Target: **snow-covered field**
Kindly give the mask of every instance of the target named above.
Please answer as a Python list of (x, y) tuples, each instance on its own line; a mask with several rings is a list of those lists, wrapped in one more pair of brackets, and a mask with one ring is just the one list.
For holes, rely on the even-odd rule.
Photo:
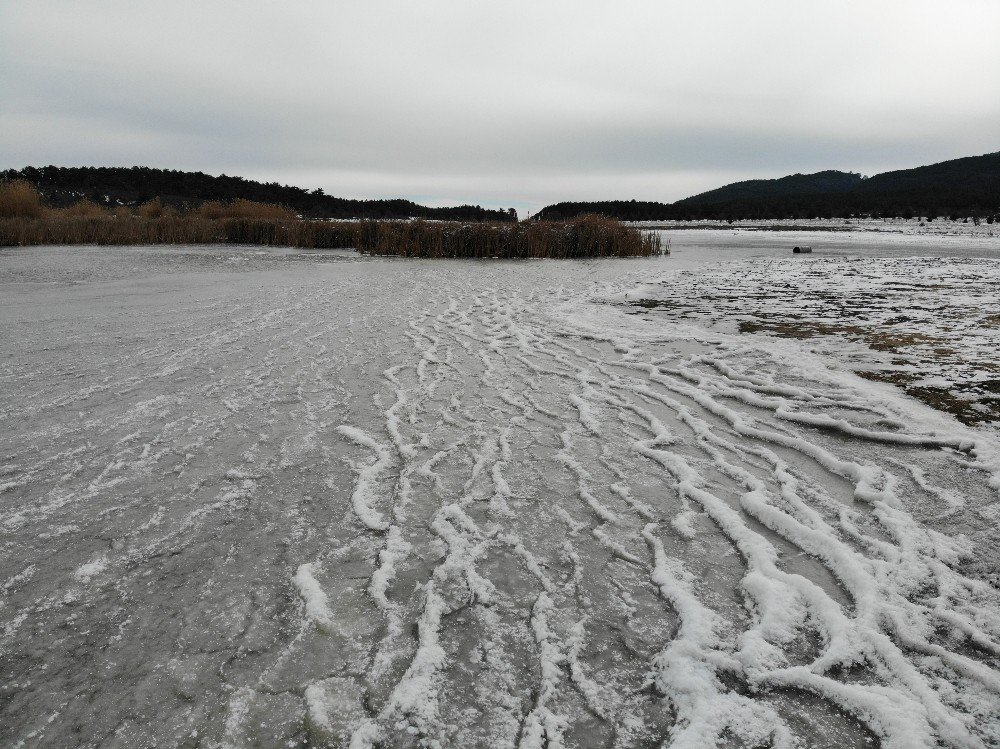
[[(775, 269), (783, 283), (803, 284), (805, 301), (835, 292), (834, 273), (875, 299), (882, 269), (916, 289), (895, 304), (925, 305), (929, 256), (965, 275), (933, 298), (972, 294), (1000, 265), (1000, 244), (991, 238), (836, 235), (806, 263), (789, 266), (794, 233), (672, 231), (672, 257), (625, 261), (508, 263), (367, 259), (345, 252), (306, 253), (218, 248), (35, 248), (0, 252), (0, 745), (16, 747), (577, 746), (982, 747), (1000, 744), (1000, 437), (988, 423), (965, 425), (890, 386), (855, 376), (867, 340), (833, 333), (802, 340), (738, 332), (730, 316), (760, 312)], [(954, 349), (989, 347), (991, 333), (970, 324), (955, 333)], [(667, 306), (636, 307), (651, 294), (695, 303), (684, 317)], [(710, 294), (726, 296), (713, 316)]]
[[(869, 246), (863, 237), (854, 234), (847, 238), (794, 234), (795, 243), (816, 246), (814, 254), (736, 257), (721, 265), (701, 265), (663, 276), (631, 292), (630, 301), (656, 319), (692, 321), (723, 331), (764, 332), (788, 338), (812, 339), (811, 349), (835, 357), (867, 378), (903, 385), (908, 394), (956, 415), (963, 423), (1000, 423), (1000, 260), (1000, 239), (984, 241), (896, 238), (894, 242), (879, 244), (878, 251), (859, 255), (857, 248)], [(935, 248), (936, 255), (914, 254), (920, 248)], [(738, 231), (725, 239), (745, 242)], [(690, 232), (680, 237), (681, 242), (692, 239)]]
[(730, 224), (724, 221), (708, 220), (678, 221), (646, 221), (629, 223), (640, 228), (659, 228), (675, 230), (694, 229), (760, 231), (768, 231), (775, 228), (790, 230), (800, 228), (823, 233), (840, 232), (890, 234), (902, 234), (910, 236), (982, 238), (1000, 237), (1000, 223), (988, 223), (987, 219), (982, 219), (977, 224), (973, 218), (964, 217), (954, 221), (945, 217), (936, 218), (928, 223), (925, 217), (909, 219), (896, 218), (874, 219), (866, 218), (844, 219), (776, 219), (742, 220)]

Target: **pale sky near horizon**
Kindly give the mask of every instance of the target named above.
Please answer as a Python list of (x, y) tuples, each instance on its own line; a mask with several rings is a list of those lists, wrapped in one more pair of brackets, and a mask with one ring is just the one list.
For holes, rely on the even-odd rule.
[(533, 211), (558, 200), (632, 199), (672, 201), (736, 180), (835, 169), (868, 174), (1000, 150), (1000, 2), (996, 0), (739, 1), (657, 2), (311, 2), (0, 2), (0, 168), (46, 165), (144, 165), (275, 180), (350, 198), (406, 197), (431, 205), (471, 203)]

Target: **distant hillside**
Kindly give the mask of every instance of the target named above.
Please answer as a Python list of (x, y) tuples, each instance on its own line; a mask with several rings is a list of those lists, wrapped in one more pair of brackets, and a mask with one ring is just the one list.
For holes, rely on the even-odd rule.
[(980, 156), (961, 158), (918, 168), (888, 172), (868, 178), (852, 173), (829, 171), (808, 175), (797, 174), (775, 180), (753, 180), (735, 183), (673, 203), (629, 201), (608, 201), (561, 203), (546, 207), (535, 216), (539, 219), (565, 219), (587, 213), (596, 213), (624, 220), (734, 220), (866, 216), (1000, 216), (1000, 156), (999, 152)]
[(675, 205), (708, 205), (734, 201), (782, 197), (794, 195), (815, 195), (846, 192), (862, 184), (861, 174), (830, 170), (811, 174), (796, 174), (776, 179), (761, 179), (738, 182), (678, 201)]
[(262, 183), (233, 176), (213, 176), (202, 173), (137, 167), (47, 167), (0, 171), (0, 179), (24, 179), (35, 185), (49, 203), (55, 206), (69, 205), (84, 197), (104, 205), (136, 205), (155, 198), (174, 206), (196, 206), (208, 200), (227, 201), (243, 199), (284, 205), (308, 218), (419, 218), (445, 220), (503, 221), (516, 220), (516, 212), (465, 205), (456, 207), (432, 208), (401, 199), (383, 200), (352, 200), (325, 195), (322, 190), (307, 191), (302, 188), (271, 183)]
[(965, 208), (971, 213), (996, 212), (1000, 204), (1000, 152), (982, 156), (957, 159), (917, 168), (884, 173), (865, 180), (854, 193), (859, 197), (890, 199), (896, 203), (916, 206), (939, 207), (942, 213)]
[(902, 192), (912, 190), (941, 189), (960, 189), (980, 191), (997, 191), (1000, 187), (1000, 152), (985, 155), (961, 158), (915, 168), (888, 172), (874, 176), (864, 181), (860, 187), (863, 192), (886, 191)]

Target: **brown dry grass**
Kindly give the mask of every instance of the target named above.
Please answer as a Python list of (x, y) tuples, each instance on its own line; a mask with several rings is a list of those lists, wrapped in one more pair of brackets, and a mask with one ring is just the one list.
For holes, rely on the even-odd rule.
[(37, 218), (43, 215), (45, 209), (42, 202), (41, 196), (32, 184), (24, 180), (17, 180), (13, 181), (0, 182), (0, 218)]
[(278, 221), (293, 221), (298, 218), (296, 213), (289, 208), (276, 204), (260, 203), (247, 200), (239, 199), (233, 201), (224, 207), (224, 218), (231, 218)]
[(207, 201), (191, 211), (192, 214), (208, 219), (225, 219), (232, 218), (254, 220), (287, 221), (293, 221), (298, 218), (296, 213), (287, 207), (276, 204), (261, 203), (242, 199), (238, 199), (228, 203), (223, 203), (219, 201)]
[(942, 339), (924, 334), (909, 332), (870, 332), (865, 337), (867, 344), (875, 350), (897, 353), (902, 348), (906, 348), (918, 345), (938, 344), (945, 343)]
[(83, 199), (68, 207), (63, 209), (50, 209), (50, 214), (55, 213), (64, 217), (98, 218), (110, 215), (109, 211), (103, 207), (87, 199)]
[(214, 222), (175, 217), (165, 217), (150, 219), (132, 215), (122, 217), (107, 215), (97, 217), (60, 215), (54, 213), (41, 219), (0, 219), (0, 246), (95, 244), (105, 245), (156, 244), (191, 244), (219, 242), (221, 236), (218, 222)]
[(0, 219), (0, 246), (97, 244), (104, 245), (194, 244), (237, 244), (274, 245), (313, 248), (345, 248), (357, 246), (358, 228), (357, 223), (312, 222), (302, 221), (282, 222), (253, 219), (208, 219), (165, 211), (159, 217), (149, 218), (130, 214), (124, 215), (79, 216), (54, 214), (41, 219)]
[(242, 199), (238, 199), (228, 203), (217, 201), (207, 201), (192, 210), (190, 214), (207, 219), (224, 219), (233, 218), (255, 220), (286, 221), (293, 221), (298, 218), (297, 214), (287, 207), (277, 204), (261, 203)]
[[(903, 349), (915, 346), (940, 344), (944, 342), (939, 338), (920, 333), (911, 332), (875, 331), (856, 325), (803, 320), (787, 321), (776, 321), (768, 319), (739, 321), (738, 328), (740, 332), (750, 333), (763, 332), (782, 337), (803, 339), (838, 334), (861, 339), (871, 348), (875, 350), (896, 353)], [(955, 353), (950, 349), (939, 345), (931, 350), (935, 355), (943, 357)]]
[(159, 198), (155, 198), (145, 202), (138, 207), (138, 215), (145, 219), (156, 219), (162, 217), (164, 213), (164, 206), (162, 202)]
[(191, 212), (201, 218), (210, 219), (222, 219), (225, 215), (225, 205), (219, 201), (206, 201)]
[(1000, 419), (1000, 401), (989, 401), (979, 400), (980, 409), (975, 408), (977, 401), (961, 395), (962, 386), (950, 388), (911, 385), (922, 378), (917, 374), (882, 370), (876, 371), (863, 370), (856, 372), (860, 377), (874, 381), (892, 384), (901, 388), (910, 396), (937, 410), (949, 413), (963, 423), (970, 425), (984, 423)]
[(834, 335), (838, 334), (859, 335), (865, 333), (864, 329), (857, 326), (800, 320), (793, 322), (781, 322), (765, 320), (744, 320), (739, 322), (738, 327), (740, 332), (750, 333), (763, 332), (787, 338), (807, 339), (823, 335)]

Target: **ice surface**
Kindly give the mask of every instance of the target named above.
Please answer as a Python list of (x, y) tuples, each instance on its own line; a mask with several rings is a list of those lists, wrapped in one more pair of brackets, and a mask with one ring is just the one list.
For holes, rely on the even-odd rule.
[[(842, 361), (872, 380), (902, 385), (912, 395), (969, 423), (1000, 422), (1000, 364), (996, 355), (1000, 333), (1000, 252), (1000, 237), (881, 236), (869, 243), (862, 234), (820, 236), (812, 256), (745, 257), (713, 267), (686, 268), (657, 282), (634, 290), (630, 297), (639, 310), (661, 311), (672, 320), (695, 321), (728, 331), (738, 329), (810, 341), (813, 348)], [(801, 239), (784, 240), (784, 233), (728, 232), (723, 242), (775, 248)], [(873, 244), (889, 252), (859, 253), (856, 248)], [(683, 242), (692, 232), (670, 232)]]
[[(349, 254), (206, 248), (35, 248), (0, 252), (0, 589), (0, 744), (7, 746), (368, 746), (983, 747), (1000, 744), (1000, 440), (984, 421), (969, 424), (852, 372), (867, 349), (826, 350), (807, 340), (737, 332), (725, 317), (766, 307), (756, 291), (800, 284), (801, 300), (828, 299), (849, 281), (866, 293), (874, 321), (886, 314), (879, 285), (909, 283), (908, 301), (933, 299), (949, 322), (999, 266), (997, 248), (897, 237), (880, 246), (838, 235), (838, 246), (790, 267), (785, 233), (712, 238), (675, 235), (673, 257), (625, 261), (502, 263), (365, 259)], [(971, 325), (957, 329), (950, 347), (984, 350), (998, 341)], [(652, 291), (695, 309), (689, 316), (630, 304)], [(962, 280), (933, 292), (919, 289), (929, 273)], [(968, 369), (942, 367), (923, 376), (961, 381)], [(713, 310), (706, 296), (722, 289), (726, 298)]]

